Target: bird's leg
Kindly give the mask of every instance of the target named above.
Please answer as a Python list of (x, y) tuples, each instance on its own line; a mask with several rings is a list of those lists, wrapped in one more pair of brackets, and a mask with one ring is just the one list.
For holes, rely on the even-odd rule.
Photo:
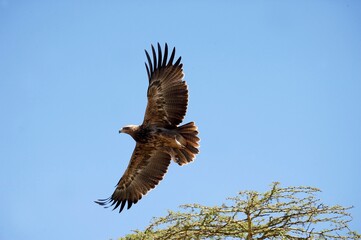
[(158, 135), (160, 139), (159, 140), (165, 144), (163, 145), (169, 147), (173, 148), (180, 149), (185, 147), (186, 141), (182, 136), (175, 131), (173, 130), (166, 129), (162, 128), (164, 129), (158, 129), (160, 130), (159, 132), (160, 134)]

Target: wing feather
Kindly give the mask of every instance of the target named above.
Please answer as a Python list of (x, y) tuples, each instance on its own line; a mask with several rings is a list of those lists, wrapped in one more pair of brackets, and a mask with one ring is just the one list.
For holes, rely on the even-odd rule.
[(158, 67), (159, 69), (162, 65), (161, 66), (162, 62), (162, 53), (161, 48), (159, 43), (157, 44), (158, 48)]
[[(148, 62), (149, 66), (148, 77), (149, 75), (149, 80), (150, 82), (151, 73), (153, 72), (153, 68), (151, 59), (147, 51), (145, 50), (146, 55)], [(148, 68), (147, 64), (145, 64), (147, 68), (148, 70)]]
[(123, 210), (126, 204), (128, 209), (134, 204), (136, 204), (147, 192), (155, 187), (163, 178), (167, 170), (171, 160), (171, 156), (167, 153), (157, 150), (153, 146), (149, 146), (146, 144), (141, 144), (137, 143), (129, 164), (125, 172), (119, 181), (113, 194), (110, 198), (96, 201), (97, 203), (106, 207), (110, 207), (114, 206), (112, 210), (119, 208), (119, 213)]
[(147, 51), (145, 51), (148, 62), (146, 66), (149, 82), (148, 90), (147, 92), (148, 102), (143, 123), (143, 125), (152, 125), (152, 124), (164, 127), (174, 127), (181, 123), (186, 113), (188, 101), (188, 89), (183, 77), (184, 76), (180, 57), (173, 63), (175, 56), (175, 49), (174, 47), (168, 60), (168, 45), (165, 43), (164, 55), (162, 55), (161, 45), (157, 44), (158, 50), (156, 55), (155, 47), (151, 46), (153, 58), (153, 62), (151, 61), (151, 57)]
[[(166, 65), (168, 54), (168, 47), (166, 43), (165, 45), (164, 56), (163, 61), (161, 65), (161, 66), (165, 67), (163, 66), (167, 66)], [(159, 49), (160, 47), (159, 42), (158, 44)]]
[(175, 55), (175, 46), (172, 51), (171, 56), (167, 65), (167, 66), (171, 66), (173, 63), (173, 62)]
[(152, 44), (151, 46), (153, 58), (154, 67), (153, 71), (154, 70), (158, 68), (157, 63), (157, 56), (154, 48)]

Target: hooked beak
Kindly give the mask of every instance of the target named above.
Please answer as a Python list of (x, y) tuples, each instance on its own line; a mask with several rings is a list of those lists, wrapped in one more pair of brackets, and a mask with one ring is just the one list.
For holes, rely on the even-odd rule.
[(123, 129), (122, 127), (119, 131), (119, 133), (123, 133)]

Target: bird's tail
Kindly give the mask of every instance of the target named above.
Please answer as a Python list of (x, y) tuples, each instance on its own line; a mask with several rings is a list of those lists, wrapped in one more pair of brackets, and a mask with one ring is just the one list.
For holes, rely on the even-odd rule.
[(190, 122), (177, 128), (179, 134), (186, 140), (186, 144), (183, 145), (186, 147), (178, 149), (174, 149), (176, 154), (176, 158), (175, 160), (179, 165), (183, 165), (188, 163), (192, 161), (195, 157), (195, 155), (199, 153), (199, 143), (200, 139), (197, 135), (198, 133), (198, 129), (194, 123), (195, 122)]

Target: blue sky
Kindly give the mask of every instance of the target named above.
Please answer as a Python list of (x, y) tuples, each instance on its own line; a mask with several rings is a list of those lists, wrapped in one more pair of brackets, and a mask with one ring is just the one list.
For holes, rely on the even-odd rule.
[[(147, 226), (152, 217), (165, 215), (167, 211), (185, 203), (218, 204), (241, 190), (266, 191), (272, 182), (279, 181), (284, 186), (306, 185), (320, 188), (322, 192), (318, 197), (326, 204), (353, 205), (351, 229), (361, 231), (361, 175), (361, 1), (174, 1), (130, 2), (112, 1), (20, 1), (0, 0), (0, 106), (1, 112), (0, 167), (0, 239), (114, 239)], [(129, 135), (118, 134), (118, 129), (127, 124), (140, 124), (145, 110), (147, 81), (144, 50), (158, 42), (177, 47), (177, 56), (181, 55), (190, 92), (189, 107), (185, 122), (195, 121), (199, 127), (201, 140), (201, 152), (194, 163), (181, 167), (172, 163), (164, 180), (130, 210), (118, 214), (93, 203), (95, 199), (108, 197), (125, 169), (135, 144)]]

